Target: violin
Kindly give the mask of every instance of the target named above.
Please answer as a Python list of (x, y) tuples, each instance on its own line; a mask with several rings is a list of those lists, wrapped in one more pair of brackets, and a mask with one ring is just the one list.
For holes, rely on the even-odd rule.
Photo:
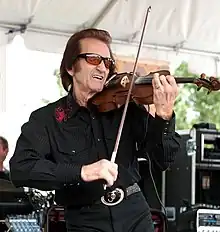
[[(105, 112), (120, 108), (121, 106), (125, 104), (128, 95), (129, 87), (130, 89), (132, 75), (133, 73), (124, 72), (122, 73), (116, 73), (107, 80), (104, 87), (103, 91), (95, 95), (91, 100), (93, 104), (97, 106), (98, 110), (101, 112)], [(138, 104), (146, 105), (153, 104), (153, 91), (152, 80), (155, 73), (157, 73), (160, 75), (170, 75), (170, 72), (167, 70), (160, 70), (155, 72), (151, 72), (145, 76), (141, 76), (135, 75), (134, 84), (132, 88), (130, 97), (129, 102), (134, 102)], [(214, 91), (218, 91), (220, 88), (220, 80), (212, 76), (208, 79), (204, 73), (201, 73), (200, 78), (184, 77), (175, 77), (176, 83), (179, 84), (194, 83), (197, 87), (197, 92), (203, 87), (208, 89), (208, 94)]]

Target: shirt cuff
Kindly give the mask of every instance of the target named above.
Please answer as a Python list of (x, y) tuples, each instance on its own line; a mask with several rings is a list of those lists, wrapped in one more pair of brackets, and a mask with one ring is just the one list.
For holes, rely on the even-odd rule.
[(65, 164), (60, 164), (57, 169), (56, 172), (56, 176), (58, 181), (64, 185), (62, 186), (71, 186), (78, 185), (82, 182), (81, 177), (81, 170), (82, 166), (81, 165)]
[(155, 126), (156, 130), (158, 133), (162, 133), (165, 136), (172, 134), (172, 136), (175, 132), (175, 113), (173, 113), (172, 118), (169, 120), (165, 120), (159, 116), (155, 114)]

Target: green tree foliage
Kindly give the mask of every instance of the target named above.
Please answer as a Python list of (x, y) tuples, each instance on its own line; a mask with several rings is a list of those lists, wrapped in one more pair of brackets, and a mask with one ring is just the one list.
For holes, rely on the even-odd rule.
[[(204, 122), (212, 123), (216, 124), (217, 128), (220, 128), (220, 107), (218, 101), (220, 97), (219, 92), (211, 92), (209, 95), (207, 89), (203, 88), (197, 91), (197, 86), (194, 84), (185, 84), (180, 87), (179, 91), (179, 95), (177, 98), (175, 105), (175, 109), (177, 121), (176, 129), (180, 130), (183, 129), (190, 129), (193, 124)], [(175, 76), (188, 77), (192, 77), (199, 78), (199, 75), (193, 74), (188, 71), (188, 65), (185, 61), (175, 70)]]

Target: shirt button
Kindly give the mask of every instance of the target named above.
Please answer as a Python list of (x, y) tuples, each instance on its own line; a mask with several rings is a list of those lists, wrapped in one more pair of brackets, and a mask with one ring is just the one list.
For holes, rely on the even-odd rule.
[(98, 138), (99, 139), (97, 139), (99, 143), (100, 141), (102, 140)]

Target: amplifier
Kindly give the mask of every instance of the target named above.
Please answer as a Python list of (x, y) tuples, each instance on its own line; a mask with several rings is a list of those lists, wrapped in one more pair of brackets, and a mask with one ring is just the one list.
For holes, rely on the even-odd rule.
[(202, 208), (204, 209), (193, 209), (184, 212), (179, 215), (179, 219), (177, 225), (177, 231), (180, 232), (220, 232), (220, 210), (218, 209), (208, 209)]
[(220, 232), (220, 210), (210, 209), (199, 209), (197, 212), (196, 219), (196, 223), (197, 231), (200, 232)]
[(220, 133), (219, 131), (207, 130), (201, 129), (196, 131), (196, 163), (201, 164), (207, 164), (211, 165), (215, 163), (215, 167), (216, 166), (220, 167)]

